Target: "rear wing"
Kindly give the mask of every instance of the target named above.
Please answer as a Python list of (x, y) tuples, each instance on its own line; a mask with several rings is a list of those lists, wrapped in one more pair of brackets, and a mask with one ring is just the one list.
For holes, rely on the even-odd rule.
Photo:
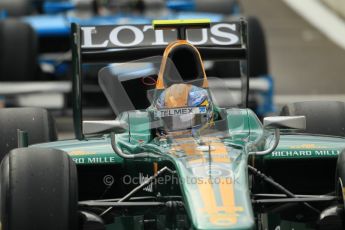
[[(121, 63), (158, 55), (163, 55), (166, 46), (171, 42), (176, 40), (177, 36), (175, 29), (168, 29), (160, 30), (159, 26), (155, 30), (152, 25), (118, 25), (96, 26), (81, 26), (72, 22), (72, 53), (73, 75), (73, 115), (75, 134), (77, 139), (83, 139), (82, 126), (82, 64), (87, 63)], [(216, 23), (211, 23), (209, 28), (197, 29), (189, 29), (186, 34), (187, 40), (197, 47), (204, 61), (205, 60), (239, 60), (241, 63), (242, 81), (242, 100), (245, 107), (248, 103), (248, 92), (249, 84), (247, 76), (249, 64), (248, 57), (247, 22), (243, 19), (236, 21)]]

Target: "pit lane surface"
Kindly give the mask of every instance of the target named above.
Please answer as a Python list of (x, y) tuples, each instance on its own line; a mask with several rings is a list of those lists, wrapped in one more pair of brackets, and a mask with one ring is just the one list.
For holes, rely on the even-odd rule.
[(298, 14), (282, 1), (272, 0), (242, 0), (245, 15), (252, 15), (258, 17), (261, 21), (265, 30), (269, 57), (270, 67), (271, 72), (275, 80), (276, 104), (283, 104), (290, 101), (311, 100), (336, 100), (345, 101), (345, 51), (331, 41), (317, 29), (307, 22)]

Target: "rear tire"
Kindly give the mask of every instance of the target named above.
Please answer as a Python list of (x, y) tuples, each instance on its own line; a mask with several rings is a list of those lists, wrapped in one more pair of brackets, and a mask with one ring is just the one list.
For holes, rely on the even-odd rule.
[(49, 114), (47, 110), (39, 108), (4, 108), (0, 110), (0, 160), (12, 149), (18, 147), (17, 138), (17, 129), (20, 129), (24, 131), (28, 132), (29, 141), (28, 141), (29, 145), (37, 143), (48, 142), (57, 140), (57, 133), (53, 117)]
[(250, 63), (249, 76), (252, 77), (256, 77), (264, 75), (268, 75), (268, 61), (265, 34), (262, 26), (258, 18), (254, 17), (249, 17), (248, 20), (248, 28), (249, 50), (249, 65)]
[[(249, 77), (257, 77), (270, 74), (268, 72), (268, 60), (266, 47), (265, 36), (262, 26), (259, 20), (255, 17), (248, 17), (247, 21), (248, 23), (249, 62), (250, 67), (249, 70)], [(215, 62), (213, 69), (211, 72), (211, 74), (221, 78), (232, 78), (236, 77), (237, 78), (241, 76), (240, 70), (240, 66), (239, 61), (223, 61), (221, 62)]]
[(280, 114), (283, 116), (300, 116), (302, 115), (306, 116), (306, 130), (302, 131), (302, 132), (314, 134), (319, 134), (337, 136), (345, 136), (345, 102), (327, 101), (308, 101), (306, 102), (298, 102), (285, 105), (282, 109)]
[(38, 49), (38, 43), (36, 34), (32, 27), (28, 24), (22, 22), (18, 20), (10, 19), (0, 21), (0, 81), (32, 81), (38, 79), (37, 74), (38, 76), (38, 57), (37, 53)]
[(78, 225), (77, 200), (77, 173), (75, 164), (69, 156), (63, 151), (53, 149), (33, 148), (13, 149), (3, 160), (0, 167), (1, 171), (0, 191), (1, 205), (1, 213), (0, 213), (2, 229), (5, 230), (60, 230), (64, 229), (69, 230), (76, 230)]

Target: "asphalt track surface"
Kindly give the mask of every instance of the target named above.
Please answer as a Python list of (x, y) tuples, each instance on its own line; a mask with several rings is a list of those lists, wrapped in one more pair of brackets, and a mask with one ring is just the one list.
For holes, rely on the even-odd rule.
[(258, 17), (261, 21), (265, 30), (269, 57), (270, 70), (275, 79), (276, 103), (284, 103), (293, 100), (300, 100), (334, 99), (343, 101), (345, 93), (345, 50), (341, 49), (315, 28), (308, 23), (281, 0), (242, 0), (243, 7), (246, 15), (250, 15)]

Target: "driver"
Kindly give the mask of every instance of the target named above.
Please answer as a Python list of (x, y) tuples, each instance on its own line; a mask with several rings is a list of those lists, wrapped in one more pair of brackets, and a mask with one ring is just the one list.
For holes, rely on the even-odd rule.
[(155, 111), (155, 117), (160, 119), (163, 122), (164, 132), (168, 134), (176, 135), (183, 134), (194, 135), (196, 131), (201, 131), (203, 127), (208, 127), (213, 118), (212, 103), (209, 96), (207, 79), (203, 64), (199, 51), (191, 44), (185, 40), (179, 40), (170, 43), (164, 52), (156, 86), (156, 89), (163, 90), (154, 103)]
[(187, 131), (192, 133), (198, 130), (204, 126), (207, 126), (212, 118), (212, 110), (210, 107), (210, 101), (207, 89), (205, 89), (189, 84), (179, 83), (181, 84), (174, 84), (169, 87), (162, 92), (158, 98), (156, 102), (156, 115), (162, 119), (166, 133), (171, 134), (175, 132)]

